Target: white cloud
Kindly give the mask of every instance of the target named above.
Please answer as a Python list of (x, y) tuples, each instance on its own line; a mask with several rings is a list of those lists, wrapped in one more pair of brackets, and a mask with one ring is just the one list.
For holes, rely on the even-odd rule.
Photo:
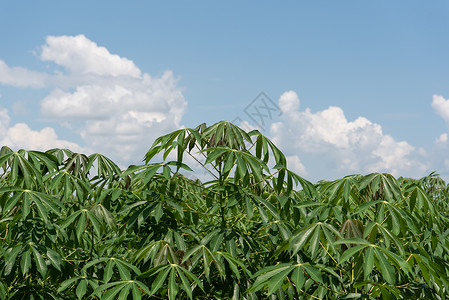
[(44, 116), (46, 116), (57, 119), (102, 119), (116, 112), (123, 107), (123, 103), (122, 99), (127, 96), (132, 96), (130, 91), (121, 86), (109, 86), (87, 85), (77, 87), (75, 92), (71, 93), (60, 89), (53, 90), (41, 103), (41, 110)]
[[(296, 93), (289, 91), (280, 96), (279, 105), (282, 111), (281, 120), (271, 125), (270, 133), (273, 140), (288, 156), (297, 156), (305, 166), (312, 177), (316, 176), (315, 181), (323, 173), (327, 174), (328, 178), (334, 178), (352, 173), (381, 172), (389, 172), (395, 175), (420, 176), (425, 175), (426, 166), (416, 159), (422, 155), (405, 141), (397, 142), (391, 136), (383, 134), (381, 126), (363, 117), (359, 117), (353, 121), (347, 120), (342, 109), (333, 105), (324, 110), (313, 113), (310, 109), (300, 110), (300, 102)], [(311, 160), (316, 168), (312, 168), (306, 163)]]
[(403, 171), (407, 171), (411, 172), (412, 168), (417, 167), (424, 171), (424, 165), (419, 164), (415, 160), (411, 159), (411, 155), (415, 149), (405, 141), (397, 142), (389, 135), (384, 135), (380, 143), (371, 153), (379, 158), (379, 161), (372, 165), (368, 167), (368, 171), (375, 172), (378, 170), (387, 170), (395, 176), (402, 175), (401, 172)]
[(445, 100), (442, 96), (436, 95), (433, 96), (432, 106), (437, 113), (438, 114), (445, 120), (448, 125), (449, 125), (449, 99), (447, 100)]
[(10, 117), (9, 116), (8, 111), (0, 106), (0, 140), (4, 138), (6, 135), (9, 125), (10, 121)]
[(0, 147), (5, 145), (13, 149), (17, 150), (21, 148), (29, 150), (39, 150), (44, 151), (53, 148), (68, 148), (74, 151), (80, 152), (85, 151), (75, 143), (59, 139), (53, 128), (49, 127), (45, 127), (39, 131), (35, 131), (29, 128), (28, 124), (20, 123), (16, 124), (10, 128), (10, 118), (7, 110), (1, 107), (0, 108)]
[(281, 110), (282, 113), (289, 113), (289, 112), (298, 110), (300, 103), (299, 99), (294, 91), (288, 91), (284, 93), (280, 96), (279, 102), (279, 106)]
[(75, 36), (47, 36), (46, 43), (42, 48), (41, 59), (45, 61), (52, 61), (61, 66), (65, 67), (73, 73), (82, 74), (89, 74), (118, 76), (122, 75), (134, 77), (139, 77), (142, 73), (131, 60), (112, 54), (105, 47), (100, 47), (94, 42), (90, 40), (83, 35)]
[(286, 156), (287, 161), (287, 165), (288, 169), (302, 176), (307, 176), (307, 172), (305, 167), (302, 163), (297, 155), (293, 155), (291, 156)]
[(50, 127), (45, 127), (39, 131), (35, 131), (29, 128), (27, 124), (19, 123), (8, 129), (5, 136), (0, 143), (13, 149), (17, 149), (21, 148), (29, 150), (36, 150), (45, 151), (54, 148), (67, 148), (76, 152), (84, 152), (84, 149), (79, 146), (75, 143), (59, 139), (54, 129)]
[(448, 140), (448, 134), (446, 133), (441, 134), (435, 141), (438, 144), (446, 144)]
[[(71, 121), (79, 125), (73, 125), (84, 140), (92, 152), (100, 152), (110, 156), (122, 164), (139, 162), (156, 137), (181, 127), (180, 123), (187, 103), (177, 85), (177, 80), (171, 71), (167, 71), (160, 77), (152, 77), (147, 73), (142, 74), (132, 61), (110, 53), (105, 47), (100, 47), (81, 35), (75, 37), (64, 36), (47, 38), (47, 44), (43, 48), (42, 59), (51, 60), (67, 69), (73, 73), (67, 80), (76, 86), (72, 89), (66, 88), (55, 88), (41, 103), (41, 113), (46, 117), (65, 124)], [(83, 73), (90, 74), (89, 79), (84, 81), (78, 75)]]
[[(181, 127), (180, 123), (186, 106), (186, 102), (178, 85), (178, 80), (171, 71), (165, 71), (161, 77), (154, 77), (142, 72), (131, 60), (112, 53), (82, 35), (76, 36), (49, 36), (42, 47), (41, 60), (55, 63), (56, 68), (47, 74), (36, 72), (23, 68), (10, 68), (0, 60), (0, 82), (9, 85), (46, 88), (51, 90), (41, 102), (41, 113), (46, 119), (58, 122), (68, 130), (80, 135), (86, 145), (85, 152), (99, 152), (109, 156), (120, 164), (139, 163), (156, 137)], [(19, 126), (15, 130), (20, 130), (24, 136), (33, 133), (42, 140), (57, 142), (56, 132), (48, 130), (37, 132)], [(19, 143), (9, 136), (8, 143)], [(20, 103), (14, 108), (19, 111)], [(27, 136), (31, 143), (32, 137)], [(33, 146), (40, 146), (34, 142)]]
[(25, 87), (42, 88), (45, 86), (49, 76), (45, 74), (39, 72), (33, 71), (20, 67), (9, 67), (4, 61), (0, 60), (0, 83), (20, 87)]

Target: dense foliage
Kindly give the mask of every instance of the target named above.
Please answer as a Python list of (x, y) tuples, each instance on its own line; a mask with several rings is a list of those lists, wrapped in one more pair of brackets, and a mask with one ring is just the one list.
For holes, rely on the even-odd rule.
[[(111, 160), (99, 153), (88, 156), (63, 149), (53, 149), (46, 152), (20, 150), (15, 152), (4, 146), (0, 154), (0, 298), (5, 299), (167, 299), (337, 299), (352, 298), (375, 299), (447, 299), (449, 295), (449, 255), (448, 188), (443, 180), (433, 174), (421, 179), (395, 178), (388, 174), (351, 175), (331, 182), (324, 181), (313, 184), (287, 169), (285, 157), (271, 141), (256, 130), (248, 133), (228, 122), (220, 122), (209, 127), (203, 124), (194, 129), (182, 129), (157, 139), (145, 156), (145, 163), (123, 171)], [(205, 182), (190, 178), (191, 169), (184, 163), (188, 157), (194, 157), (212, 180)]]

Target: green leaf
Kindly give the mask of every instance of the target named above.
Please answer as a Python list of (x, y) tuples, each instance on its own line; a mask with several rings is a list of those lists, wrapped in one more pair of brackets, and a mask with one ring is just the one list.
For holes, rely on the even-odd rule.
[(350, 258), (356, 253), (359, 252), (365, 248), (369, 246), (370, 245), (357, 245), (359, 246), (355, 246), (348, 249), (341, 255), (339, 262), (339, 264), (341, 264), (345, 262)]
[(316, 257), (317, 253), (317, 252), (320, 247), (319, 242), (320, 244), (320, 239), (321, 231), (320, 226), (317, 226), (314, 231), (314, 233), (311, 238), (310, 241), (310, 245), (309, 247), (311, 252), (312, 258), (313, 259)]
[(260, 216), (262, 219), (262, 220), (265, 224), (268, 223), (269, 220), (267, 212), (262, 208), (263, 207), (258, 206), (258, 211), (259, 209)]
[(69, 225), (73, 223), (76, 218), (83, 212), (81, 211), (76, 211), (76, 212), (72, 214), (68, 217), (66, 218), (64, 222), (61, 223), (60, 228), (63, 229), (67, 228)]
[(5, 260), (4, 275), (9, 275), (11, 272), (15, 264), (15, 261), (22, 247), (19, 245), (10, 250), (10, 251), (4, 254), (5, 258)]
[(384, 279), (389, 283), (393, 285), (395, 284), (396, 280), (395, 271), (391, 264), (390, 264), (385, 256), (380, 250), (376, 248), (374, 251), (379, 263), (380, 271)]
[(303, 264), (302, 266), (304, 269), (314, 281), (318, 282), (322, 284), (323, 284), (322, 276), (320, 270), (308, 264)]
[(279, 289), (282, 284), (286, 279), (287, 276), (291, 271), (294, 267), (292, 266), (278, 273), (271, 278), (268, 283), (268, 295), (270, 295), (272, 294)]
[(368, 278), (368, 277), (373, 269), (374, 265), (374, 252), (373, 247), (369, 247), (366, 252), (365, 254), (364, 261), (364, 279), (367, 280)]
[(31, 247), (31, 248), (33, 252), (34, 259), (37, 269), (40, 273), (42, 276), (44, 279), (47, 272), (47, 266), (44, 259), (37, 250), (33, 247)]
[(192, 289), (188, 280), (184, 274), (183, 273), (183, 272), (178, 269), (178, 274), (181, 280), (183, 290), (184, 290), (189, 298), (192, 299)]
[(70, 286), (75, 282), (80, 279), (84, 277), (80, 276), (76, 276), (78, 277), (73, 277), (66, 280), (61, 283), (57, 291), (59, 293), (60, 293), (66, 289)]
[(254, 283), (249, 290), (253, 292), (257, 291), (267, 284), (267, 281), (275, 275), (288, 269), (291, 271), (292, 267), (292, 265), (287, 263), (283, 263), (278, 265), (270, 266), (264, 268), (255, 273), (253, 276), (256, 279)]
[(168, 165), (164, 165), (163, 168), (163, 175), (165, 178), (165, 179), (169, 181), (171, 178), (171, 170), (169, 166)]
[(104, 269), (103, 280), (106, 284), (107, 283), (111, 280), (113, 272), (114, 260), (109, 260), (109, 261)]
[(82, 279), (79, 283), (76, 289), (76, 294), (78, 298), (78, 299), (82, 299), (85, 294), (87, 290), (87, 281), (86, 279)]
[(118, 299), (122, 300), (126, 300), (128, 299), (128, 295), (130, 291), (132, 285), (135, 285), (132, 283), (125, 283), (121, 289)]
[(154, 215), (157, 223), (159, 223), (160, 220), (163, 214), (163, 210), (162, 203), (158, 203), (160, 204), (157, 204), (154, 212)]
[(171, 269), (169, 268), (165, 268), (167, 269), (162, 269), (159, 271), (159, 275), (157, 277), (153, 282), (151, 287), (151, 291), (150, 295), (152, 295), (156, 293), (162, 286)]
[(371, 207), (377, 204), (383, 202), (380, 200), (374, 200), (376, 201), (371, 201), (365, 202), (360, 205), (354, 210), (354, 214), (357, 215)]
[(304, 284), (305, 280), (304, 272), (302, 271), (302, 267), (300, 266), (295, 266), (295, 268), (291, 276), (291, 279), (295, 285), (298, 294), (302, 288)]
[(135, 300), (140, 300), (141, 298), (141, 294), (139, 289), (137, 285), (135, 284), (136, 285), (132, 285), (132, 299)]
[(220, 248), (221, 242), (223, 239), (224, 232), (220, 232), (220, 233), (213, 237), (210, 243), (210, 247), (213, 253), (214, 252), (216, 251)]
[(79, 240), (86, 227), (86, 215), (85, 213), (81, 213), (81, 215), (77, 223), (76, 228), (76, 234)]
[[(8, 211), (13, 208), (23, 195), (25, 193), (22, 191), (18, 191), (20, 192), (16, 193), (8, 200), (3, 208), (3, 211)], [(2, 189), (2, 192), (11, 191), (11, 192), (14, 191), (14, 190), (10, 188), (6, 189), (7, 190)]]
[(61, 269), (62, 257), (55, 251), (49, 248), (47, 248), (47, 256), (50, 262), (54, 267), (60, 271), (61, 271)]
[[(189, 278), (196, 283), (196, 284), (204, 293), (204, 288), (202, 283), (201, 282), (198, 277), (188, 270), (184, 268), (181, 266), (177, 267)], [(177, 272), (180, 273), (182, 272)]]
[(128, 269), (127, 270), (127, 266), (123, 264), (120, 260), (115, 260), (115, 264), (118, 270), (120, 275), (120, 279), (123, 281), (127, 280), (131, 280), (131, 275)]
[[(106, 291), (101, 299), (104, 300), (111, 300), (115, 299), (116, 295), (124, 288), (125, 284), (121, 282), (117, 282), (115, 287), (112, 288)], [(120, 299), (118, 296), (118, 299), (122, 300), (124, 299)]]
[(176, 268), (171, 268), (169, 282), (168, 290), (169, 292), (169, 300), (176, 299), (176, 295), (178, 294), (178, 286), (176, 281), (175, 272)]
[(297, 254), (303, 247), (315, 229), (316, 224), (313, 224), (305, 228), (298, 233), (293, 236), (290, 245), (290, 247), (293, 253), (293, 255)]
[(28, 272), (29, 269), (31, 265), (31, 251), (30, 249), (26, 251), (22, 254), (21, 263), (21, 267), (23, 276), (25, 276)]

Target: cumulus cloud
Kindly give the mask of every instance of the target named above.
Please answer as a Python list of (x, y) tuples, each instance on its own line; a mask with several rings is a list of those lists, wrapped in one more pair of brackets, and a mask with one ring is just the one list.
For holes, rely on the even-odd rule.
[(441, 134), (436, 140), (435, 139), (436, 144), (441, 144), (439, 145), (446, 144), (448, 140), (448, 134), (446, 133)]
[(298, 156), (296, 155), (292, 155), (290, 156), (286, 156), (288, 169), (302, 176), (306, 176), (308, 175), (307, 171), (305, 167)]
[(54, 129), (50, 127), (46, 127), (38, 131), (33, 130), (26, 124), (22, 123), (18, 123), (8, 129), (5, 136), (0, 143), (14, 149), (18, 149), (21, 148), (29, 150), (36, 150), (45, 151), (52, 148), (67, 148), (77, 152), (84, 152), (84, 149), (75, 143), (59, 139)]
[(448, 125), (449, 125), (449, 99), (447, 100), (443, 97), (439, 95), (434, 95), (433, 97), (432, 106), (436, 112), (438, 114), (443, 118)]
[(4, 61), (0, 60), (0, 83), (13, 86), (20, 87), (26, 87), (41, 88), (45, 87), (49, 77), (48, 75), (38, 72), (29, 70), (25, 68), (19, 67), (9, 67)]
[(100, 47), (94, 42), (90, 40), (83, 35), (75, 36), (50, 36), (46, 38), (46, 43), (42, 48), (41, 59), (45, 61), (51, 61), (69, 70), (73, 73), (87, 74), (92, 73), (98, 75), (105, 75), (118, 76), (122, 75), (134, 77), (139, 77), (142, 73), (131, 60), (119, 56), (115, 54), (111, 54), (105, 47)]
[[(169, 69), (159, 77), (154, 77), (141, 71), (131, 60), (112, 53), (104, 47), (98, 45), (83, 35), (75, 36), (48, 36), (40, 54), (40, 60), (54, 63), (55, 67), (47, 74), (33, 71), (19, 67), (10, 67), (0, 60), (0, 83), (22, 87), (44, 88), (50, 91), (40, 102), (40, 114), (48, 120), (58, 122), (81, 137), (86, 145), (86, 151), (104, 153), (123, 165), (140, 162), (155, 138), (170, 131), (178, 129), (187, 104), (178, 85), (178, 80)], [(45, 130), (35, 134), (45, 141), (55, 140), (56, 133)], [(22, 131), (24, 136), (31, 132), (22, 126), (15, 129)], [(19, 112), (20, 103), (16, 103), (13, 107)], [(20, 143), (9, 138), (9, 143)], [(30, 135), (29, 140), (33, 140)]]
[(342, 109), (335, 106), (331, 106), (324, 110), (314, 113), (310, 109), (300, 110), (300, 102), (296, 92), (288, 91), (279, 97), (279, 103), (282, 113), (280, 122), (272, 123), (270, 130), (270, 134), (274, 142), (290, 156), (299, 157), (313, 178), (320, 174), (313, 174), (313, 168), (309, 167), (303, 157), (318, 164), (319, 173), (325, 172), (331, 178), (345, 175), (356, 172), (389, 172), (395, 175), (422, 176), (426, 170), (426, 166), (415, 158), (422, 155), (415, 148), (404, 141), (397, 142), (389, 135), (384, 134), (380, 125), (372, 122), (363, 117), (359, 117), (353, 121), (348, 121)]
[(38, 131), (33, 130), (26, 124), (20, 123), (10, 126), (10, 118), (7, 110), (1, 107), (0, 108), (0, 147), (5, 145), (16, 150), (21, 148), (29, 150), (38, 150), (45, 151), (52, 148), (68, 148), (77, 152), (82, 152), (85, 150), (75, 143), (59, 139), (54, 129), (50, 127), (46, 127)]

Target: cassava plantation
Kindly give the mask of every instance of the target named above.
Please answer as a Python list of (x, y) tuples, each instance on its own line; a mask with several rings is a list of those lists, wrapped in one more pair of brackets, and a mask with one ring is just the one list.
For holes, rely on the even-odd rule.
[[(0, 299), (356, 299), (449, 299), (449, 258), (448, 185), (434, 173), (422, 179), (396, 178), (389, 174), (352, 175), (333, 181), (321, 181), (315, 184), (289, 170), (283, 153), (268, 139), (258, 131), (246, 132), (229, 122), (219, 122), (209, 127), (204, 124), (192, 129), (181, 129), (157, 139), (145, 155), (143, 164), (122, 170), (111, 160), (100, 154), (85, 155), (65, 149), (52, 149), (45, 152), (20, 150), (16, 153), (4, 145), (0, 155)], [(208, 182), (194, 179), (191, 167), (207, 173)]]

